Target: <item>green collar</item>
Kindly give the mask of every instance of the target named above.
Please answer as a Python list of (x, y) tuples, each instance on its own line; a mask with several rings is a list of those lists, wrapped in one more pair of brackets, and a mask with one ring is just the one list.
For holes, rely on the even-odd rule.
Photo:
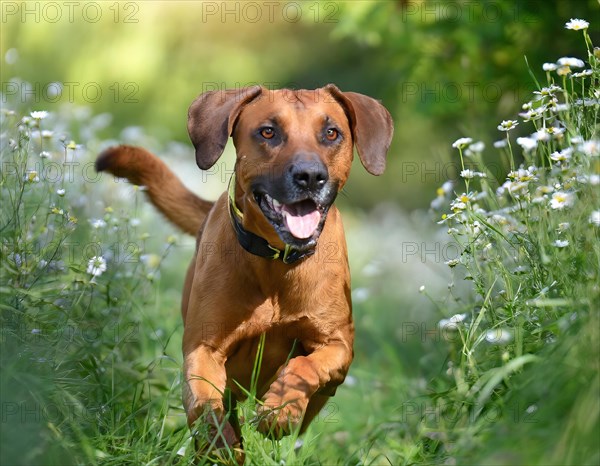
[(231, 221), (239, 243), (247, 251), (257, 256), (273, 260), (280, 260), (286, 264), (291, 264), (305, 257), (312, 255), (315, 251), (311, 249), (307, 251), (300, 251), (287, 244), (283, 250), (276, 248), (271, 245), (263, 238), (243, 228), (242, 224), (244, 215), (237, 206), (235, 200), (235, 172), (231, 177), (228, 188), (229, 210)]

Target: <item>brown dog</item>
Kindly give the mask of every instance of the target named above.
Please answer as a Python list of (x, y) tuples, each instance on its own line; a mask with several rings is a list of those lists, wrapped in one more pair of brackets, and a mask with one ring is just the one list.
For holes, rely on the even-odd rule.
[(172, 222), (186, 232), (197, 236), (197, 247), (184, 284), (182, 307), (184, 326), (183, 344), (185, 384), (183, 399), (190, 427), (199, 417), (208, 415), (223, 422), (221, 435), (230, 446), (239, 443), (239, 431), (226, 422), (223, 394), (227, 387), (237, 399), (246, 396), (237, 384), (249, 389), (260, 337), (266, 335), (256, 395), (264, 401), (259, 410), (260, 430), (283, 436), (296, 426), (304, 430), (345, 377), (353, 357), (353, 324), (351, 312), (350, 279), (345, 239), (340, 214), (332, 204), (348, 178), (355, 145), (364, 167), (374, 175), (382, 174), (394, 127), (389, 112), (377, 101), (361, 94), (340, 91), (335, 85), (315, 90), (267, 90), (259, 86), (241, 89), (209, 92), (200, 95), (189, 108), (188, 130), (196, 151), (196, 162), (201, 169), (210, 169), (220, 156), (231, 134), (238, 154), (229, 190), (214, 203), (202, 200), (186, 189), (164, 163), (143, 149), (123, 145), (103, 152), (95, 166), (146, 187), (151, 202)]

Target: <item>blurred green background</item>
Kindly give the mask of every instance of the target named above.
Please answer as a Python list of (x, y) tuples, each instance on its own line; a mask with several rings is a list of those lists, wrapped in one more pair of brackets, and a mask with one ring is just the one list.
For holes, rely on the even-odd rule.
[[(574, 56), (580, 49), (579, 34), (556, 34), (570, 17), (592, 18), (598, 14), (598, 0), (470, 1), (356, 1), (342, 2), (216, 2), (182, 1), (57, 3), (53, 2), (2, 2), (1, 54), (4, 58), (0, 74), (3, 98), (16, 95), (33, 108), (51, 109), (70, 101), (89, 105), (94, 113), (108, 112), (114, 117), (104, 136), (119, 139), (119, 130), (139, 125), (159, 141), (176, 140), (187, 143), (186, 122), (188, 104), (203, 90), (261, 83), (269, 87), (315, 88), (333, 81), (343, 90), (359, 91), (382, 100), (394, 117), (397, 126), (388, 171), (382, 180), (373, 179), (361, 170), (355, 170), (343, 202), (365, 208), (385, 198), (407, 209), (428, 206), (434, 187), (456, 176), (457, 161), (451, 158), (450, 142), (464, 135), (479, 134), (488, 145), (500, 135), (494, 130), (498, 121), (515, 115), (534, 86), (524, 58), (540, 79), (542, 63), (555, 56)], [(599, 31), (589, 30), (594, 41)], [(30, 82), (29, 87), (14, 78)]]

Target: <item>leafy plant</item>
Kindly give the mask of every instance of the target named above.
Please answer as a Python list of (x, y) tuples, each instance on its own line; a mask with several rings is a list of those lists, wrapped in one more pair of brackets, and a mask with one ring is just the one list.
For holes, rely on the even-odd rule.
[[(493, 172), (483, 159), (484, 145), (468, 137), (458, 139), (452, 146), (458, 150), (465, 192), (457, 191), (441, 221), (460, 248), (460, 256), (446, 263), (472, 283), (473, 301), (458, 302), (453, 314), (439, 322), (440, 329), (450, 340), (446, 391), (442, 397), (438, 391), (433, 400), (445, 400), (442, 412), (453, 410), (452, 422), (435, 424), (465, 448), (466, 436), (478, 436), (501, 418), (508, 424), (514, 416), (531, 420), (552, 419), (550, 425), (535, 425), (541, 431), (555, 429), (572, 443), (566, 451), (563, 446), (535, 451), (542, 462), (588, 462), (598, 458), (598, 451), (586, 443), (598, 433), (598, 402), (591, 400), (598, 387), (598, 326), (600, 248), (598, 238), (600, 231), (600, 143), (599, 132), (600, 92), (600, 49), (594, 49), (587, 32), (588, 22), (572, 19), (565, 27), (582, 31), (587, 49), (588, 69), (582, 60), (566, 56), (543, 66), (547, 83), (534, 92), (533, 99), (523, 105), (521, 120), (504, 120), (497, 127), (505, 136), (494, 145), (510, 170), (504, 182), (498, 183)], [(574, 376), (588, 381), (589, 385), (578, 387), (576, 401), (551, 414), (552, 387), (546, 387), (545, 393), (531, 393), (529, 388), (542, 373), (550, 383), (562, 384), (564, 378)], [(578, 434), (556, 425), (585, 399), (589, 417), (584, 424), (569, 424)], [(452, 195), (453, 187), (447, 183), (439, 191), (433, 206), (439, 208)], [(532, 446), (522, 452), (509, 449), (523, 463), (531, 460)], [(513, 133), (527, 125), (531, 128), (528, 135), (514, 138)], [(585, 365), (565, 352), (585, 355)], [(577, 365), (579, 374), (573, 375), (571, 364)], [(555, 394), (557, 406), (564, 395)]]

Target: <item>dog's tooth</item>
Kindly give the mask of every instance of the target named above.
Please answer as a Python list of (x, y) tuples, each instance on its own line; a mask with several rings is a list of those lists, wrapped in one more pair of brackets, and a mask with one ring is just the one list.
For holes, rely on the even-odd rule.
[(278, 211), (281, 210), (281, 203), (275, 199), (273, 197), (272, 202), (272, 204), (274, 208), (274, 209)]

